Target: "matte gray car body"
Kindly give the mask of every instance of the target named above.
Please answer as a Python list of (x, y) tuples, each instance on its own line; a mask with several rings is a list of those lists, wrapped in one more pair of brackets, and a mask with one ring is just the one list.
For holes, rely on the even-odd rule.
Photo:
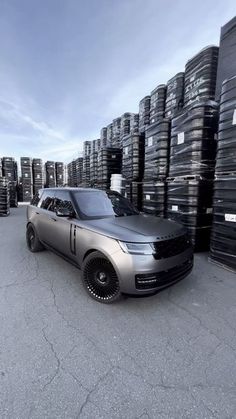
[[(122, 248), (119, 242), (138, 243), (154, 243), (157, 247), (159, 243), (164, 248), (171, 241), (177, 241), (184, 237), (186, 233), (184, 227), (172, 221), (160, 218), (142, 214), (133, 215), (125, 217), (110, 217), (98, 219), (81, 219), (73, 197), (74, 193), (85, 189), (73, 188), (63, 188), (63, 193), (68, 190), (75, 212), (74, 218), (57, 216), (55, 212), (42, 208), (42, 195), (37, 205), (28, 205), (27, 210), (27, 225), (33, 224), (41, 243), (75, 264), (81, 269), (83, 262), (87, 255), (95, 251), (101, 252), (112, 264), (119, 280), (121, 292), (131, 294), (150, 294), (185, 277), (192, 270), (193, 260), (193, 252), (191, 243), (185, 244), (183, 251), (177, 248), (174, 254), (169, 257), (156, 258), (154, 254), (134, 254), (126, 253)], [(41, 190), (50, 194), (55, 197), (62, 188)], [(94, 193), (95, 189), (86, 189), (86, 192)], [(137, 278), (141, 278), (139, 286)], [(160, 272), (160, 281), (157, 279)]]

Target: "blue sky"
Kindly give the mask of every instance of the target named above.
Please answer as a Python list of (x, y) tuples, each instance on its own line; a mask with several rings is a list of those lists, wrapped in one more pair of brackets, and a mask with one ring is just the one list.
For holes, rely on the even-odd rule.
[(126, 111), (137, 112), (139, 100), (160, 83), (164, 83), (178, 71), (183, 71), (185, 63), (188, 59), (206, 45), (219, 43), (220, 27), (236, 14), (236, 6), (233, 0), (218, 1), (208, 0), (200, 2), (189, 0), (86, 0), (0, 0), (0, 156), (7, 155), (18, 158), (24, 155), (68, 162), (77, 156), (82, 149), (83, 140), (98, 139), (101, 128)]

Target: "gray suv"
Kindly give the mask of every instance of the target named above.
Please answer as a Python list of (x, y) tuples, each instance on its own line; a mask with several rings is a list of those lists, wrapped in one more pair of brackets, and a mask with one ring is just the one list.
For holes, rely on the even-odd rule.
[(188, 275), (193, 267), (193, 252), (191, 244), (184, 227), (172, 221), (139, 213), (128, 200), (116, 192), (85, 188), (52, 188), (40, 190), (31, 203), (27, 208), (27, 222), (26, 237), (29, 250), (35, 252), (48, 248), (75, 264), (82, 270), (82, 280), (85, 288), (91, 297), (100, 302), (110, 303), (120, 298), (122, 293), (137, 295), (153, 294), (158, 290), (176, 282)]

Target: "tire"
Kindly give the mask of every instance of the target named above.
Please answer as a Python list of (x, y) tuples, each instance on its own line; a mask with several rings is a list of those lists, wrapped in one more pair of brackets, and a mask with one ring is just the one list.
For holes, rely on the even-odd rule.
[(90, 254), (85, 258), (82, 269), (82, 278), (83, 284), (87, 292), (91, 297), (97, 301), (102, 303), (109, 304), (119, 300), (121, 297), (120, 287), (118, 278), (114, 268), (110, 261), (100, 252), (97, 251)]
[(26, 238), (27, 246), (30, 251), (34, 253), (37, 252), (44, 250), (44, 246), (42, 244), (39, 240), (37, 233), (33, 225), (31, 224), (30, 223), (27, 227), (26, 234)]

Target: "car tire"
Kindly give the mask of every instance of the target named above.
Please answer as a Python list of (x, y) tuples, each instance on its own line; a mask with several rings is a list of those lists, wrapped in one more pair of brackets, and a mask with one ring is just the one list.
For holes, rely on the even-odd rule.
[(44, 247), (40, 241), (38, 237), (37, 233), (34, 226), (31, 224), (30, 223), (27, 227), (26, 232), (26, 238), (27, 246), (30, 251), (34, 253), (37, 252), (44, 250)]
[(109, 304), (119, 300), (121, 296), (120, 286), (118, 278), (114, 268), (111, 262), (101, 252), (97, 251), (91, 253), (85, 258), (82, 269), (82, 279), (85, 289), (90, 296), (97, 301), (102, 303)]

